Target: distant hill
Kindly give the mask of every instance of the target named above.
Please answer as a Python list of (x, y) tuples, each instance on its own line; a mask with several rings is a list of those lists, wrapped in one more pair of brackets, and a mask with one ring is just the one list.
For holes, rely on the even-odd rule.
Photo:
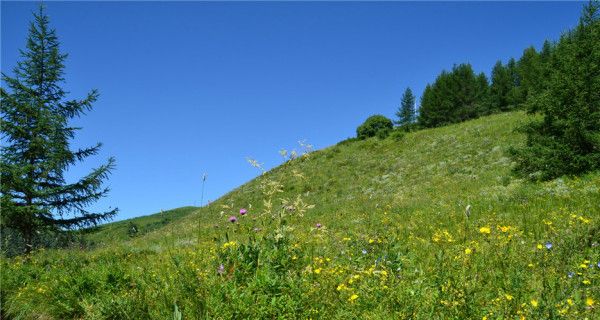
[(194, 212), (198, 207), (187, 206), (175, 209), (163, 211), (158, 213), (99, 225), (99, 226), (85, 231), (85, 237), (94, 244), (98, 245), (101, 244), (112, 243), (116, 241), (124, 241), (134, 237), (138, 237), (161, 228)]

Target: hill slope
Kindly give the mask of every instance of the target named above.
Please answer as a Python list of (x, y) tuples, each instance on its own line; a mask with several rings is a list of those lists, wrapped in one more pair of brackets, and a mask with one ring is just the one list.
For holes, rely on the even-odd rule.
[(129, 240), (130, 238), (142, 236), (148, 233), (162, 228), (169, 224), (177, 221), (199, 209), (198, 207), (187, 206), (170, 210), (163, 211), (159, 213), (143, 216), (133, 218), (104, 224), (84, 232), (85, 237), (93, 244), (105, 244)]
[[(242, 186), (210, 205), (185, 215), (166, 226), (126, 241), (106, 241), (106, 245), (90, 251), (46, 251), (24, 258), (3, 261), (3, 312), (15, 318), (168, 318), (182, 311), (184, 318), (414, 318), (425, 319), (474, 318), (598, 318), (600, 276), (600, 174), (595, 173), (579, 178), (565, 178), (545, 183), (530, 183), (510, 177), (511, 162), (504, 153), (508, 147), (522, 143), (523, 137), (513, 131), (526, 117), (521, 113), (505, 113), (455, 125), (407, 134), (401, 141), (372, 139), (333, 146), (288, 162)], [(249, 210), (243, 217), (237, 213), (241, 207)], [(230, 215), (238, 219), (234, 224), (228, 221)]]

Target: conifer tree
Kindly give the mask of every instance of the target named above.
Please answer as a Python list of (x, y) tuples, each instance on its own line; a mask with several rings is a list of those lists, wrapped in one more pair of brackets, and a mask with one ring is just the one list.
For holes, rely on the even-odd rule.
[(447, 71), (443, 70), (433, 83), (427, 85), (421, 97), (421, 102), (418, 121), (420, 126), (427, 127), (433, 127), (440, 126), (452, 123), (451, 115), (454, 105), (452, 100), (446, 95), (452, 90), (450, 85), (451, 79), (451, 75)]
[(477, 93), (475, 99), (479, 107), (477, 111), (478, 116), (490, 114), (490, 88), (489, 83), (487, 77), (482, 71), (477, 77)]
[(508, 71), (501, 61), (497, 61), (492, 70), (491, 76), (490, 97), (490, 108), (492, 112), (497, 112), (506, 111), (510, 109), (509, 95), (512, 90), (514, 84)]
[(529, 113), (538, 113), (542, 116), (541, 120), (534, 121), (523, 128), (527, 136), (526, 143), (523, 148), (512, 150), (512, 154), (517, 163), (516, 172), (535, 179), (551, 179), (566, 174), (578, 174), (591, 170), (600, 169), (600, 13), (600, 6), (598, 0), (585, 5), (578, 27), (563, 36), (552, 51), (549, 67), (550, 73), (543, 90), (529, 99), (527, 103)]
[(407, 88), (402, 96), (401, 105), (399, 109), (396, 113), (398, 119), (395, 123), (401, 126), (411, 125), (415, 120), (415, 98), (410, 88)]
[(3, 141), (1, 160), (1, 194), (2, 216), (1, 228), (18, 232), (25, 245), (24, 251), (28, 251), (37, 245), (36, 238), (40, 233), (60, 232), (70, 228), (90, 226), (113, 216), (118, 209), (100, 213), (89, 212), (86, 207), (107, 194), (108, 188), (102, 186), (114, 166), (114, 159), (110, 158), (107, 163), (95, 169), (74, 183), (67, 183), (64, 174), (68, 168), (99, 152), (101, 144), (79, 150), (71, 150), (70, 143), (78, 129), (69, 125), (69, 120), (82, 115), (91, 109), (98, 96), (97, 90), (93, 90), (82, 100), (66, 100), (67, 93), (60, 87), (64, 81), (64, 62), (67, 56), (61, 53), (55, 30), (51, 29), (44, 7), (40, 6), (39, 12), (34, 13), (34, 19), (30, 26), (25, 50), (21, 50), (21, 58), (14, 70), (14, 77), (1, 74), (6, 87), (0, 91), (1, 119), (0, 123)]
[(542, 48), (539, 54), (542, 65), (546, 66), (550, 61), (552, 52), (554, 48), (554, 47), (553, 43), (548, 40), (545, 40), (543, 44)]
[(522, 89), (521, 84), (522, 80), (519, 72), (516, 60), (514, 58), (510, 58), (506, 66), (506, 69), (511, 82), (510, 89), (507, 98), (508, 105), (506, 110), (512, 110), (517, 108), (524, 102), (524, 98)]
[(541, 58), (533, 46), (525, 49), (522, 56), (517, 63), (519, 76), (521, 80), (521, 91), (522, 99), (526, 100), (528, 96), (540, 91), (543, 86), (543, 74)]

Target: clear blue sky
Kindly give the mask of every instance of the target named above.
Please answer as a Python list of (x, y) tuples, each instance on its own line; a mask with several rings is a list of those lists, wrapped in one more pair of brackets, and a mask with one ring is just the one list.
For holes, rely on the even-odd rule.
[[(246, 163), (246, 157), (253, 157), (271, 167), (281, 163), (278, 150), (295, 148), (298, 140), (305, 139), (317, 148), (326, 147), (355, 134), (355, 128), (370, 115), (378, 113), (393, 117), (405, 88), (409, 85), (418, 96), (442, 69), (450, 69), (454, 63), (470, 62), (476, 71), (489, 72), (496, 60), (519, 56), (528, 45), (540, 47), (544, 39), (555, 39), (577, 23), (582, 3), (566, 2), (437, 3), (397, 2), (362, 3), (354, 2), (318, 3), (117, 2), (47, 2), (48, 14), (62, 44), (62, 51), (68, 53), (65, 85), (72, 98), (82, 97), (89, 89), (98, 88), (101, 95), (92, 112), (75, 122), (84, 128), (76, 138), (75, 146), (90, 145), (99, 141), (105, 143), (101, 154), (69, 172), (71, 178), (81, 175), (110, 156), (117, 157), (117, 169), (110, 179), (111, 195), (92, 207), (100, 210), (114, 205), (121, 209), (118, 219), (153, 213), (164, 209), (200, 204), (201, 173), (208, 172), (205, 199), (215, 199), (256, 176), (258, 172)], [(11, 76), (20, 48), (24, 48), (28, 24), (38, 3), (1, 1), (1, 70)]]

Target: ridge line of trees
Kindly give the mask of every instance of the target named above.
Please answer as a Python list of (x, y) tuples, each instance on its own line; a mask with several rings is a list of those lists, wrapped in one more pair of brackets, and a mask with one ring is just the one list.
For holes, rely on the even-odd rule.
[(489, 81), (483, 72), (476, 74), (469, 63), (454, 65), (450, 71), (443, 70), (432, 83), (427, 84), (422, 94), (419, 107), (415, 109), (415, 98), (410, 88), (405, 89), (394, 123), (398, 126), (392, 130), (392, 121), (381, 115), (372, 116), (359, 127), (356, 138), (363, 139), (374, 136), (385, 138), (391, 132), (437, 127), (468, 120), (495, 113), (524, 109), (529, 114), (542, 115), (542, 120), (534, 120), (520, 129), (526, 136), (526, 146), (511, 149), (510, 154), (517, 163), (514, 172), (523, 177), (545, 180), (555, 178), (565, 174), (579, 174), (600, 168), (600, 5), (598, 0), (591, 0), (583, 8), (579, 23), (575, 28), (565, 33), (555, 42), (546, 40), (539, 52), (532, 46), (525, 49), (518, 61), (511, 57), (506, 63), (498, 60), (493, 67)]

